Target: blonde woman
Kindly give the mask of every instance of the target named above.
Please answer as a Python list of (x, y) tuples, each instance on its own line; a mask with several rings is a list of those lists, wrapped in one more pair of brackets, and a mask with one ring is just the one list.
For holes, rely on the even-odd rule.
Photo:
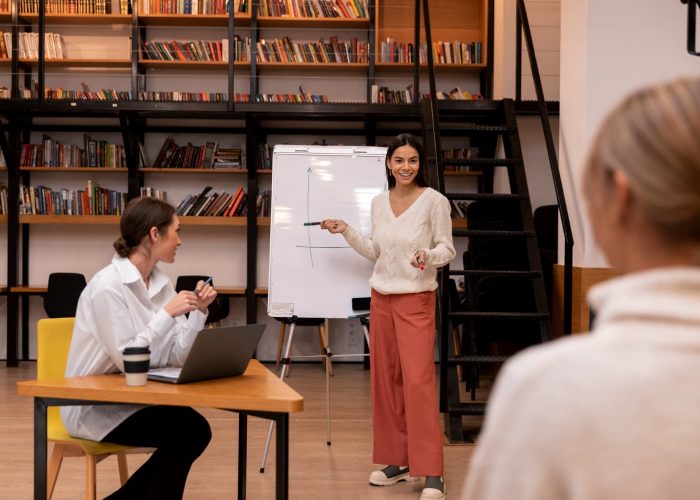
[(610, 263), (622, 276), (595, 286), (587, 297), (597, 317), (592, 334), (577, 336), (524, 352), (508, 362), (498, 380), (490, 402), (487, 419), (466, 481), (464, 498), (476, 500), (516, 499), (572, 499), (581, 500), (660, 499), (688, 500), (699, 498), (700, 426), (700, 210), (700, 79), (685, 79), (635, 92), (607, 116), (592, 146), (585, 171), (584, 189), (594, 235)]

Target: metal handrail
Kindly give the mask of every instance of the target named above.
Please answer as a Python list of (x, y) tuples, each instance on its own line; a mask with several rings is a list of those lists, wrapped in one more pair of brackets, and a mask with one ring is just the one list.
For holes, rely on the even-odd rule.
[(687, 41), (687, 50), (689, 54), (696, 56), (700, 56), (700, 51), (696, 51), (696, 12), (697, 8), (700, 8), (700, 0), (681, 0), (681, 4), (688, 4)]
[(524, 0), (517, 0), (518, 25), (522, 30), (524, 36), (540, 114), (555, 192), (563, 230), (565, 249), (564, 276), (564, 301), (563, 334), (568, 335), (572, 330), (572, 285), (573, 251), (574, 240), (559, 169), (559, 166), (550, 123), (539, 70)]

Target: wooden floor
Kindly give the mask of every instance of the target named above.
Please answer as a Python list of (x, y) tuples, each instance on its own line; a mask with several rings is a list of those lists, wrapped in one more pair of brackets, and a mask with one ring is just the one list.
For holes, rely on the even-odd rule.
[[(294, 365), (288, 383), (305, 397), (305, 411), (291, 416), (290, 463), (290, 498), (307, 500), (418, 499), (423, 482), (403, 483), (390, 487), (372, 487), (366, 479), (374, 467), (371, 462), (371, 433), (368, 371), (358, 364), (334, 364), (335, 374), (332, 378), (331, 405), (332, 446), (326, 446), (325, 392), (324, 374), (320, 365)], [(7, 500), (32, 498), (33, 444), (32, 399), (15, 395), (15, 381), (35, 378), (35, 364), (25, 362), (18, 368), (0, 368), (0, 498)], [(184, 499), (235, 499), (236, 485), (237, 415), (218, 410), (203, 409), (203, 413), (212, 425), (213, 439), (207, 450), (194, 465), (189, 477)], [(268, 424), (252, 417), (249, 421), (248, 470), (248, 499), (274, 499), (274, 443), (271, 448), (265, 474), (260, 474), (259, 470)], [(467, 465), (474, 449), (473, 445), (446, 445), (444, 449), (447, 496), (452, 499), (460, 498)], [(80, 459), (65, 459), (53, 499), (84, 499), (84, 461)], [(116, 459), (110, 458), (98, 464), (97, 497), (102, 498), (119, 487)], [(130, 471), (135, 470), (144, 459), (133, 455), (129, 460)]]

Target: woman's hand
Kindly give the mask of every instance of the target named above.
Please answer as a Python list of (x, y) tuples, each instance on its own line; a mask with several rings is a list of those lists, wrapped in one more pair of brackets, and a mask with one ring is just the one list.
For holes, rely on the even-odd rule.
[(410, 263), (414, 267), (423, 269), (427, 261), (427, 250), (421, 249), (415, 252), (412, 257)]
[(331, 234), (343, 233), (349, 227), (345, 221), (338, 219), (325, 219), (321, 221), (320, 228), (328, 230)]
[(183, 290), (178, 293), (169, 303), (164, 306), (164, 310), (172, 317), (174, 318), (192, 311), (198, 307), (198, 300), (197, 296), (194, 292)]
[(211, 285), (201, 280), (196, 285), (195, 294), (197, 298), (197, 307), (202, 313), (206, 314), (208, 306), (213, 302), (217, 295), (216, 291)]

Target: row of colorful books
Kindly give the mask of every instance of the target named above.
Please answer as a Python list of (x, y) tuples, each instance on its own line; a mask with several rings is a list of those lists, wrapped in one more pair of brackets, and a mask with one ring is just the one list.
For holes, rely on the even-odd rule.
[[(482, 61), (482, 46), (481, 42), (469, 42), (465, 43), (457, 40), (453, 42), (437, 41), (432, 43), (433, 60), (437, 64), (480, 64)], [(398, 42), (392, 38), (380, 41), (379, 62), (388, 63), (414, 63), (414, 44), (409, 42)], [(420, 64), (427, 64), (427, 44), (421, 43), (419, 50), (419, 60)]]
[(227, 14), (232, 3), (234, 13), (247, 13), (249, 9), (249, 0), (215, 0), (138, 0), (138, 12), (141, 14), (174, 14), (187, 15), (191, 14), (196, 15), (220, 15)]
[[(39, 34), (35, 32), (19, 32), (18, 55), (19, 59), (38, 59), (38, 38)], [(57, 60), (65, 58), (65, 47), (61, 36), (57, 33), (51, 33), (47, 32), (45, 35), (45, 60)], [(11, 32), (0, 32), (0, 58), (11, 58), (13, 48)]]
[[(228, 38), (218, 40), (169, 41), (162, 40), (140, 41), (139, 59), (144, 60), (185, 61), (214, 61), (227, 62), (229, 58), (229, 51)], [(233, 41), (233, 47), (234, 61), (245, 62), (250, 61), (251, 42), (249, 37), (242, 39), (235, 34)]]
[(262, 39), (257, 43), (256, 59), (258, 62), (307, 63), (368, 63), (369, 44), (353, 37), (348, 41), (339, 41), (337, 36), (331, 36), (327, 43), (322, 37), (318, 42), (293, 42), (288, 38), (268, 40)]
[(126, 159), (124, 147), (120, 144), (111, 144), (103, 140), (94, 140), (89, 134), (84, 134), (84, 147), (81, 148), (73, 144), (63, 144), (54, 140), (49, 135), (43, 135), (41, 144), (22, 144), (20, 152), (20, 165), (32, 167), (65, 167), (74, 166), (114, 168), (119, 167), (126, 167)]
[[(119, 0), (118, 2), (111, 0), (43, 0), (45, 4), (46, 14), (109, 14), (113, 13), (128, 14), (129, 5), (128, 0)], [(19, 0), (19, 9), (20, 13), (39, 13), (39, 0)]]
[(190, 143), (184, 146), (179, 146), (172, 137), (167, 137), (161, 147), (152, 167), (159, 168), (243, 168), (242, 148), (221, 148), (217, 142), (209, 141), (203, 146), (197, 146)]
[(64, 189), (54, 190), (46, 186), (30, 186), (20, 185), (20, 194), (19, 215), (121, 215), (125, 206), (127, 194), (100, 187), (96, 182), (88, 180), (86, 190), (74, 190)]
[[(448, 148), (442, 150), (443, 159), (472, 159), (479, 158), (479, 147), (471, 146), (466, 148)], [(445, 171), (467, 172), (471, 170), (471, 167), (467, 166), (452, 166), (445, 166)]]
[[(248, 194), (241, 184), (234, 193), (220, 192), (211, 192), (212, 186), (207, 186), (198, 194), (189, 194), (176, 206), (176, 214), (180, 216), (238, 217), (246, 216), (248, 208)], [(270, 190), (262, 190), (256, 197), (256, 216), (270, 216)]]
[(277, 17), (282, 16), (306, 18), (344, 18), (349, 19), (364, 18), (368, 17), (368, 12), (367, 5), (365, 0), (261, 0), (259, 4), (258, 16), (272, 16)]

